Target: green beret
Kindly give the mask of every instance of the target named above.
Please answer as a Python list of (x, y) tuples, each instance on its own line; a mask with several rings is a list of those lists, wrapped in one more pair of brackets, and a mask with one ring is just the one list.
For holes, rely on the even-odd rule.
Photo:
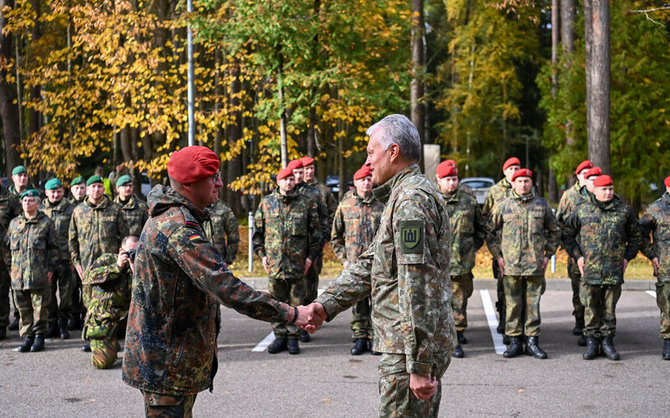
[(84, 182), (84, 180), (82, 176), (78, 176), (74, 178), (73, 178), (70, 184), (70, 186), (78, 185), (79, 184), (83, 184)]
[(18, 165), (20, 166), (16, 166), (12, 171), (12, 175), (17, 175), (21, 173), (25, 173), (27, 172), (26, 168), (22, 165)]
[(25, 197), (40, 197), (40, 194), (38, 190), (32, 189), (28, 189), (20, 195), (21, 200), (22, 199)]
[(52, 178), (46, 182), (45, 187), (46, 190), (52, 190), (56, 189), (61, 188), (63, 187), (62, 182), (57, 178)]
[(132, 182), (132, 180), (130, 176), (128, 175), (124, 175), (120, 176), (116, 183), (117, 188), (118, 187), (126, 184)]
[(94, 183), (104, 183), (102, 177), (99, 175), (93, 175), (87, 180), (86, 185), (88, 186)]

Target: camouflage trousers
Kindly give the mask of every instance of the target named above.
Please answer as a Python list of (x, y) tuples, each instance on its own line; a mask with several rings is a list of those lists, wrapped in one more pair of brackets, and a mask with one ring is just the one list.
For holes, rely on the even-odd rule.
[(457, 331), (462, 332), (467, 328), (467, 307), (468, 299), (473, 295), (473, 276), (471, 273), (465, 275), (455, 276), (451, 278), (453, 286), (453, 294), (451, 303), (453, 311), (456, 329)]
[(496, 284), (497, 296), (496, 307), (500, 315), (499, 321), (505, 321), (506, 311), (506, 301), (503, 282), (503, 278), (500, 272), (498, 264), (495, 258), (492, 261), (492, 269), (493, 275), (496, 280)]
[(88, 307), (86, 319), (82, 334), (82, 339), (87, 340), (108, 340), (116, 342), (117, 334), (121, 326), (125, 327), (125, 320), (127, 316), (130, 304), (130, 283), (122, 278), (94, 285), (86, 285), (88, 303)]
[(410, 388), (410, 375), (407, 371), (406, 356), (402, 354), (383, 353), (378, 368), (380, 377), (379, 386), (380, 398), (379, 417), (415, 417), (419, 418), (430, 417), (437, 417), (441, 398), (441, 378), (449, 365), (451, 357), (446, 355), (438, 364), (433, 366), (433, 374), (438, 380), (437, 390), (430, 400), (418, 400)]
[(670, 339), (670, 283), (656, 282), (656, 292), (657, 306), (659, 307), (661, 316), (660, 335), (661, 339)]
[(621, 295), (622, 290), (621, 285), (592, 285), (588, 284), (583, 281), (580, 288), (581, 301), (585, 308), (585, 320), (584, 335), (597, 337), (606, 336), (614, 336), (616, 331), (616, 317), (615, 313), (616, 305)]
[(42, 289), (22, 290), (13, 289), (14, 301), (19, 311), (20, 319), (20, 326), (19, 333), (22, 338), (31, 337), (37, 334), (46, 334), (48, 326), (47, 319), (48, 319), (47, 308), (50, 300), (51, 290), (49, 285)]
[(150, 418), (191, 418), (193, 406), (197, 395), (176, 395), (158, 394), (145, 391), (141, 391), (144, 397), (145, 411), (145, 417)]
[[(305, 295), (306, 291), (304, 278), (298, 278), (289, 280), (277, 279), (269, 279), (269, 293), (278, 300), (293, 306), (301, 305), (305, 299)], [(299, 329), (297, 325), (289, 324), (286, 322), (272, 322), (272, 327), (276, 338), (285, 338), (289, 335), (294, 336), (299, 336)]]
[(573, 293), (572, 299), (573, 309), (572, 315), (574, 316), (576, 320), (584, 320), (584, 306), (581, 302), (580, 295), (580, 290), (581, 274), (577, 265), (577, 264), (572, 257), (568, 257), (568, 274), (571, 281), (571, 285)]
[(303, 279), (304, 281), (303, 285), (305, 289), (305, 297), (301, 304), (306, 305), (314, 301), (318, 295), (319, 275), (322, 269), (323, 265), (323, 257), (321, 254), (314, 262)]
[(540, 313), (540, 301), (544, 288), (544, 276), (510, 276), (504, 275), (503, 280), (505, 290), (506, 306), (506, 319), (505, 334), (512, 337), (524, 336), (539, 336), (541, 320)]
[[(48, 308), (48, 321), (52, 323), (56, 322), (60, 319), (66, 320), (70, 319), (72, 308), (72, 294), (74, 286), (74, 282), (75, 278), (72, 270), (70, 260), (59, 264), (54, 270), (52, 281), (52, 288), (51, 299)], [(59, 297), (57, 299), (57, 293)]]
[(116, 337), (115, 336), (111, 338), (99, 339), (91, 339), (90, 342), (91, 354), (90, 363), (95, 367), (99, 369), (107, 369), (112, 367), (117, 360), (118, 344)]
[(373, 339), (373, 331), (370, 316), (370, 297), (366, 297), (355, 304), (352, 308), (352, 316), (351, 329), (353, 334), (351, 338), (355, 339), (364, 338)]
[(6, 328), (9, 324), (9, 317), (11, 308), (10, 299), (10, 289), (11, 279), (8, 271), (6, 266), (4, 262), (0, 261), (0, 328)]

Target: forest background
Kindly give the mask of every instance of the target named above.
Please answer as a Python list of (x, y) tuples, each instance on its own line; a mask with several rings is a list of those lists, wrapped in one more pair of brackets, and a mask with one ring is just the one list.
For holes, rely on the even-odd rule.
[[(186, 13), (186, 0), (0, 0), (0, 117), (5, 175), (17, 164), (26, 164), (34, 181), (58, 176), (67, 181), (77, 174), (88, 176), (99, 163), (111, 170), (122, 163), (157, 182), (162, 181), (170, 152), (187, 145), (187, 81), (186, 28), (190, 22), (194, 35), (196, 143), (211, 147), (222, 157), (223, 197), (237, 213), (252, 210), (282, 164), (280, 139), (284, 130), (289, 158), (305, 155), (317, 157), (317, 177), (339, 173), (342, 185), (365, 160), (365, 128), (388, 113), (404, 113), (418, 123), (424, 144), (441, 144), (441, 157), (457, 160), (461, 177), (488, 176), (499, 180), (501, 163), (513, 154), (534, 171), (537, 189), (555, 203), (562, 189), (574, 182), (572, 171), (589, 153), (587, 128), (586, 66), (589, 36), (585, 36), (584, 8), (597, 7), (601, 0), (496, 0), (273, 0), (259, 1), (193, 0), (194, 13)], [(609, 157), (617, 191), (637, 208), (661, 193), (653, 189), (670, 173), (670, 4), (662, 1), (621, 0), (609, 2), (610, 107), (607, 111), (610, 147), (595, 148)]]

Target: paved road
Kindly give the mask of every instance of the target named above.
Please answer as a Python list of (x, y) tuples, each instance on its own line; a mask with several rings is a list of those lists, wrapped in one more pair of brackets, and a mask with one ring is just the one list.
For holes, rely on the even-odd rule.
[[(581, 359), (582, 349), (571, 334), (572, 324), (570, 294), (565, 285), (551, 285), (542, 300), (542, 345), (550, 359), (542, 361), (525, 356), (508, 360), (497, 354), (490, 328), (497, 324), (488, 321), (485, 307), (495, 300), (495, 293), (486, 282), (478, 282), (469, 307), (470, 326), (466, 334), (470, 341), (465, 347), (466, 359), (454, 359), (443, 379), (442, 416), (667, 416), (670, 410), (670, 361), (661, 360), (662, 341), (658, 338), (659, 313), (653, 297), (645, 290), (624, 291), (617, 310), (619, 332), (614, 342), (623, 359), (615, 363), (602, 358), (588, 362)], [(315, 417), (376, 416), (377, 386), (376, 365), (379, 358), (371, 355), (351, 356), (348, 323), (352, 314), (345, 312), (318, 332), (311, 343), (301, 345), (302, 353), (297, 356), (252, 351), (270, 332), (269, 324), (251, 320), (228, 309), (222, 309), (223, 324), (218, 343), (220, 364), (213, 391), (199, 394), (193, 413), (199, 417)], [(88, 355), (79, 351), (77, 339), (47, 342), (47, 351), (40, 353), (19, 353), (12, 350), (20, 343), (17, 332), (10, 332), (8, 340), (0, 342), (0, 416), (108, 417), (141, 416), (143, 412), (140, 392), (120, 382), (120, 365), (105, 371), (94, 370), (88, 363)]]

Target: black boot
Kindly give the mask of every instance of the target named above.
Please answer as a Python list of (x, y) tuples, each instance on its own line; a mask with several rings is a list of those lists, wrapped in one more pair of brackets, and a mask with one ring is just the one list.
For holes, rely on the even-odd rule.
[(68, 329), (71, 330), (77, 330), (81, 329), (81, 322), (79, 318), (79, 313), (73, 313), (73, 317), (69, 319), (68, 324)]
[(81, 346), (81, 351), (86, 352), (91, 352), (90, 341), (86, 341), (84, 345)]
[(280, 338), (282, 337), (278, 338), (275, 338), (275, 339), (272, 344), (268, 347), (268, 352), (271, 354), (275, 354), (286, 350), (287, 349), (287, 345), (286, 338)]
[(68, 329), (68, 322), (66, 318), (60, 318), (58, 322), (59, 329), (60, 333), (60, 338), (63, 339), (69, 339), (70, 335)]
[(18, 351), (21, 352), (26, 352), (30, 351), (31, 347), (33, 344), (34, 340), (34, 336), (27, 336), (29, 337), (25, 337), (23, 343), (18, 347)]
[(55, 321), (48, 323), (48, 330), (46, 336), (46, 338), (56, 338), (59, 336), (58, 327), (58, 323)]
[(460, 346), (461, 344), (464, 345), (468, 343), (468, 342), (467, 338), (464, 335), (464, 331), (457, 331), (457, 335), (458, 343)]
[(511, 341), (509, 336), (507, 335), (503, 335), (503, 344), (508, 345), (510, 344), (510, 340)]
[(6, 327), (0, 327), (0, 340), (2, 340), (6, 339), (6, 334), (7, 330)]
[(575, 325), (573, 329), (573, 334), (577, 336), (582, 335), (584, 326), (585, 326), (584, 320), (583, 318), (581, 319), (576, 319), (575, 321)]
[(289, 337), (288, 339), (288, 343), (287, 345), (289, 354), (299, 354), (300, 351), (298, 342), (298, 338), (294, 337)]
[(305, 330), (301, 329), (299, 331), (299, 341), (302, 342), (309, 342), (311, 341), (311, 337), (309, 333)]
[(369, 339), (368, 342), (368, 349), (372, 355), (381, 355), (381, 353), (374, 350), (374, 341), (371, 339)]
[(539, 336), (530, 336), (527, 338), (526, 353), (529, 355), (531, 355), (538, 359), (547, 359), (547, 354), (539, 346)]
[(34, 341), (30, 349), (31, 352), (39, 352), (44, 350), (45, 346), (44, 335), (42, 334), (36, 334)]
[(14, 316), (14, 318), (12, 322), (9, 325), (8, 329), (12, 331), (17, 331), (19, 328), (19, 318), (18, 316)]
[(591, 336), (586, 336), (586, 350), (583, 354), (583, 360), (592, 360), (598, 355), (599, 351), (599, 346), (600, 346), (598, 338)]
[(578, 338), (577, 344), (579, 345), (577, 346), (586, 346), (587, 344), (587, 340), (586, 336), (582, 335)]
[(609, 335), (603, 338), (602, 343), (602, 350), (605, 356), (609, 359), (615, 361), (620, 359), (620, 356), (615, 349), (613, 343), (613, 336)]
[(513, 358), (519, 356), (523, 351), (523, 346), (519, 337), (510, 337), (510, 343), (507, 349), (502, 355), (506, 358)]
[(664, 339), (663, 358), (665, 360), (670, 360), (670, 339)]
[(460, 344), (458, 344), (455, 348), (452, 356), (456, 358), (463, 358), (464, 356), (464, 352)]
[(368, 351), (368, 339), (366, 338), (356, 338), (354, 342), (354, 345), (351, 349), (351, 354), (354, 355), (360, 355), (367, 351)]

